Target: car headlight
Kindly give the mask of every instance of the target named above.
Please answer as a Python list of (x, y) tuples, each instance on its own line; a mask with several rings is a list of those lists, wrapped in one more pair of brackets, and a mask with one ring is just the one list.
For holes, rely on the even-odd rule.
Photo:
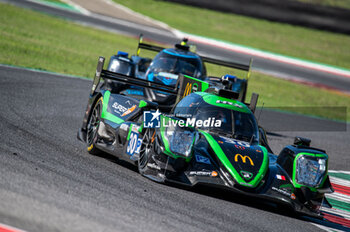
[(170, 150), (174, 153), (187, 157), (191, 154), (192, 148), (193, 145), (196, 137), (196, 133), (192, 131), (191, 131), (187, 128), (182, 128), (178, 126), (170, 125), (166, 128), (165, 132), (165, 136), (168, 141)]
[(296, 182), (299, 184), (304, 185), (311, 187), (319, 187), (326, 173), (326, 167), (327, 163), (325, 158), (308, 157), (308, 156), (303, 155), (298, 157), (297, 162)]

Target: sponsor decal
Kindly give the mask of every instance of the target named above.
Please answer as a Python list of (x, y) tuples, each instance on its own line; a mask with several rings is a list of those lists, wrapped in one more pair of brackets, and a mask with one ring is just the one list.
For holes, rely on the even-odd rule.
[(184, 90), (183, 97), (185, 97), (190, 94), (194, 92), (197, 92), (199, 88), (198, 84), (196, 83), (189, 83), (189, 81), (186, 85), (185, 92)]
[(286, 180), (286, 177), (283, 175), (281, 175), (277, 174), (276, 177), (277, 179), (282, 180)]
[(198, 163), (211, 164), (210, 159), (206, 157), (199, 155), (195, 155), (195, 158)]
[(128, 142), (127, 149), (126, 153), (131, 156), (133, 156), (135, 154), (139, 154), (142, 142), (142, 139), (139, 139), (139, 134), (133, 131), (131, 131), (130, 137)]
[(216, 103), (223, 104), (231, 105), (239, 108), (244, 108), (242, 106), (236, 103), (231, 103), (233, 102), (227, 101), (217, 100)]
[(161, 168), (155, 164), (153, 163), (149, 163), (148, 162), (147, 167), (158, 170), (161, 170)]
[(195, 176), (193, 175), (200, 176), (212, 176), (212, 172), (210, 171), (190, 171), (189, 174), (191, 176)]
[(291, 193), (285, 190), (274, 187), (272, 187), (272, 191), (273, 190), (282, 194), (286, 196), (291, 197)]
[(254, 166), (254, 163), (252, 159), (248, 156), (243, 156), (240, 154), (236, 154), (234, 158), (235, 162), (238, 162), (238, 157), (240, 157), (243, 163), (247, 163), (246, 162), (248, 159), (250, 164), (252, 166)]
[(191, 93), (192, 91), (192, 84), (191, 83), (187, 83), (185, 90), (183, 94), (183, 97), (185, 97)]
[(127, 108), (123, 106), (117, 102), (114, 102), (112, 106), (113, 109), (114, 107), (114, 112), (120, 114), (118, 115), (125, 113), (123, 112), (127, 111)]
[(192, 88), (192, 92), (197, 92), (198, 90), (198, 84), (197, 83), (193, 83)]
[(122, 115), (122, 117), (123, 117), (131, 113), (136, 109), (136, 105), (133, 105), (133, 106), (126, 110)]
[(213, 177), (217, 177), (218, 175), (219, 174), (215, 171), (212, 171), (211, 176)]
[(117, 102), (114, 102), (112, 106), (112, 107), (114, 110), (114, 112), (122, 116), (122, 117), (127, 115), (134, 111), (136, 109), (136, 105), (131, 106), (133, 107), (128, 108), (124, 106)]
[(241, 175), (247, 180), (250, 180), (253, 176), (253, 174), (249, 172), (245, 171), (240, 171)]
[(296, 198), (296, 196), (293, 192), (290, 196), (292, 200), (295, 200)]

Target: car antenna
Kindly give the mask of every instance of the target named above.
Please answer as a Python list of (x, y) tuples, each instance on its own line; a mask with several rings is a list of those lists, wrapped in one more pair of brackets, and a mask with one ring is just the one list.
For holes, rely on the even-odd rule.
[[(257, 124), (259, 127), (259, 122), (262, 111), (264, 107), (264, 101), (262, 105), (262, 106), (257, 119)], [(254, 137), (254, 133), (251, 138), (249, 143), (252, 144), (253, 139)]]
[(261, 108), (261, 109), (258, 116), (257, 121), (258, 126), (259, 126), (259, 122), (262, 111), (264, 107), (264, 101)]

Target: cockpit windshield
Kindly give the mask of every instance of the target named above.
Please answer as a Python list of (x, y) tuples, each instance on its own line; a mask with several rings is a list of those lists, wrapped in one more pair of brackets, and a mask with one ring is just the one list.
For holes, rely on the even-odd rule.
[[(217, 133), (223, 135), (237, 139), (249, 142), (258, 138), (258, 130), (257, 125), (255, 119), (251, 114), (233, 110), (207, 104), (209, 106), (203, 106), (199, 107), (194, 116), (198, 120), (205, 120), (210, 119), (211, 123), (208, 128), (202, 126), (202, 129)], [(217, 122), (220, 121), (221, 123)]]
[(258, 127), (256, 121), (254, 117), (251, 113), (246, 113), (239, 110), (235, 110), (217, 106), (209, 104), (204, 101), (196, 94), (191, 94), (178, 103), (174, 110), (175, 116), (179, 117), (183, 116), (187, 118), (191, 118), (192, 123), (194, 118), (196, 123), (192, 125), (203, 130), (209, 131), (212, 133), (216, 133), (223, 136), (240, 140), (250, 142), (250, 141), (255, 142), (258, 140)]
[(182, 56), (172, 55), (165, 52), (160, 52), (154, 59), (150, 67), (149, 73), (156, 73), (163, 72), (175, 74), (181, 74), (188, 75), (192, 77), (198, 78), (202, 76), (201, 69), (202, 69), (200, 61), (197, 57), (189, 56)]

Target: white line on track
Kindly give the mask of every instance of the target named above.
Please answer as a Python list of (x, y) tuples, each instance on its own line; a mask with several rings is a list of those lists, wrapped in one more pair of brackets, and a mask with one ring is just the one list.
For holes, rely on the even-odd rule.
[(350, 181), (345, 180), (340, 178), (330, 176), (330, 180), (332, 184), (333, 183), (344, 186), (349, 187), (350, 187)]
[(25, 231), (20, 229), (4, 224), (0, 223), (0, 231), (11, 232), (27, 232)]
[[(164, 29), (164, 30), (156, 28), (151, 26), (143, 25), (138, 24), (131, 21), (128, 21), (116, 18), (103, 15), (91, 12), (87, 10), (79, 5), (74, 3), (69, 0), (63, 0), (65, 1), (69, 4), (76, 8), (80, 11), (81, 9), (81, 13), (90, 17), (101, 20), (106, 22), (110, 22), (135, 29), (140, 30), (146, 30), (155, 34), (159, 35), (163, 35), (167, 33), (171, 35), (175, 36), (171, 30)], [(126, 33), (126, 32), (113, 29), (112, 29), (108, 27), (98, 26), (92, 23), (88, 23), (77, 20), (71, 20), (74, 22), (87, 26), (92, 26), (106, 31), (113, 32), (130, 36), (133, 36), (133, 34)], [(54, 8), (58, 8), (55, 6), (46, 4), (38, 1), (32, 0), (25, 0), (31, 2), (32, 2)]]
[(333, 193), (325, 195), (327, 196), (325, 197), (329, 198), (343, 202), (348, 203), (350, 204), (350, 200), (349, 196), (335, 192)]
[(91, 12), (90, 11), (75, 3), (70, 0), (60, 0), (62, 1), (69, 5), (70, 5), (76, 9), (83, 14), (87, 15), (91, 15)]
[(322, 207), (322, 209), (321, 210), (325, 212), (338, 215), (342, 216), (347, 219), (350, 220), (350, 212), (334, 208), (330, 208), (332, 209)]
[[(92, 14), (88, 16), (108, 22), (111, 22), (128, 27), (129, 27), (140, 30), (140, 29), (145, 30), (146, 30), (155, 34), (162, 35), (163, 35), (166, 33), (172, 34), (170, 33), (172, 32), (168, 31), (145, 25), (139, 25), (139, 24), (128, 21), (107, 16), (94, 13), (90, 13)], [(110, 31), (110, 28), (107, 28), (108, 31)]]
[(122, 10), (123, 11), (136, 16), (143, 19), (144, 20), (153, 23), (153, 24), (170, 31), (173, 30), (170, 26), (163, 22), (156, 20), (144, 15), (132, 10), (132, 9), (126, 7), (111, 0), (101, 0), (112, 6), (116, 8), (118, 8)]
[(79, 79), (88, 81), (92, 81), (93, 80), (87, 77), (84, 77), (76, 76), (68, 74), (64, 74), (47, 71), (40, 70), (24, 67), (15, 66), (3, 64), (0, 64), (0, 68), (1, 67), (12, 69), (28, 71), (38, 73), (44, 73), (50, 75), (64, 77), (68, 78)]
[(325, 226), (315, 223), (310, 223), (312, 224), (323, 230), (327, 231), (328, 232), (342, 232), (344, 231), (336, 229), (329, 227)]
[(330, 173), (340, 173), (350, 175), (350, 171), (340, 171), (332, 170), (327, 171)]

